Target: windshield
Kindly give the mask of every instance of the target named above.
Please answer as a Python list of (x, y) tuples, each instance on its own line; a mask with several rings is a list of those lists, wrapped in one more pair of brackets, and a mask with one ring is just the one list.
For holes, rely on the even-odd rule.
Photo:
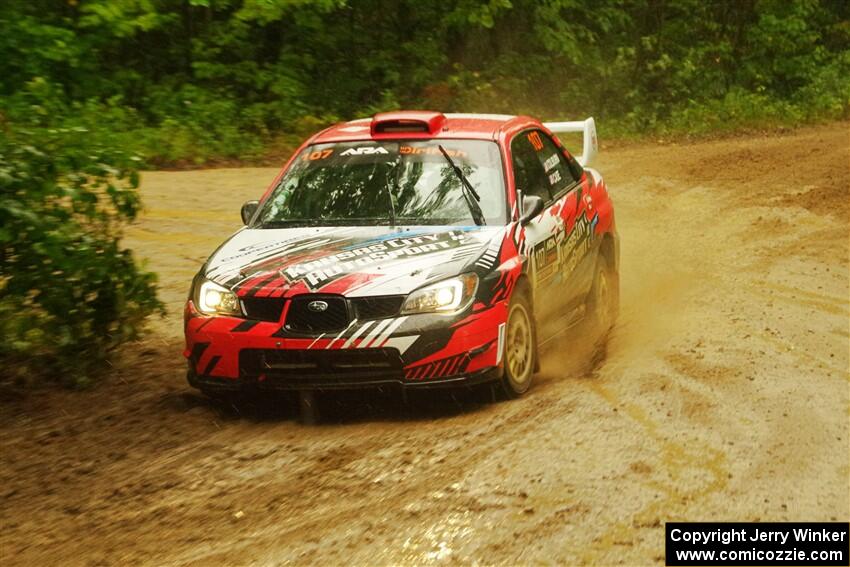
[(303, 225), (370, 224), (476, 225), (472, 204), (465, 195), (462, 179), (439, 149), (441, 145), (481, 198), (477, 203), (487, 224), (503, 225), (506, 219), (504, 182), (498, 145), (493, 142), (476, 140), (442, 140), (438, 141), (398, 141), (335, 143), (309, 146), (299, 154), (265, 203), (258, 217), (258, 226), (262, 228)]

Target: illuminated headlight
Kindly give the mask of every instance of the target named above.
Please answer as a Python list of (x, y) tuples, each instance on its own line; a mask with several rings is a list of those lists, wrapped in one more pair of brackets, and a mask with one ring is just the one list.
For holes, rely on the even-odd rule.
[(473, 273), (468, 273), (421, 288), (413, 292), (408, 296), (401, 309), (401, 314), (428, 313), (453, 313), (465, 309), (474, 299), (478, 284), (478, 276)]
[(195, 298), (195, 304), (198, 310), (206, 314), (242, 315), (238, 299), (235, 293), (218, 284), (209, 280), (203, 280), (197, 290)]

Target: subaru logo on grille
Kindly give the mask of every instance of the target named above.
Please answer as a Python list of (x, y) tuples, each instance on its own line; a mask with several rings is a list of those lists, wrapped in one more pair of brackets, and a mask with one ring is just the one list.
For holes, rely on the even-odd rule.
[(311, 301), (307, 306), (308, 309), (313, 312), (322, 312), (326, 311), (328, 307), (328, 303), (324, 301), (316, 300), (318, 301)]

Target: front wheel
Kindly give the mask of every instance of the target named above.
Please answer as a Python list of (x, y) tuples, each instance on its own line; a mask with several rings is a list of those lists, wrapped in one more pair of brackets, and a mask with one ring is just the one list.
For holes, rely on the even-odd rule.
[(517, 290), (513, 297), (509, 306), (506, 327), (506, 341), (504, 346), (505, 372), (502, 381), (506, 395), (511, 398), (516, 398), (522, 395), (530, 388), (536, 363), (536, 336), (531, 308), (528, 299), (521, 291)]

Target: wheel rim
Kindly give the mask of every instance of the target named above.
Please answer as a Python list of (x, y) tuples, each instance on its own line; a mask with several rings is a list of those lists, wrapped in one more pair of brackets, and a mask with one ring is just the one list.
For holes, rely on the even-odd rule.
[(525, 384), (531, 376), (533, 345), (531, 325), (526, 309), (518, 304), (513, 306), (509, 318), (507, 332), (507, 363), (512, 380), (520, 385)]

